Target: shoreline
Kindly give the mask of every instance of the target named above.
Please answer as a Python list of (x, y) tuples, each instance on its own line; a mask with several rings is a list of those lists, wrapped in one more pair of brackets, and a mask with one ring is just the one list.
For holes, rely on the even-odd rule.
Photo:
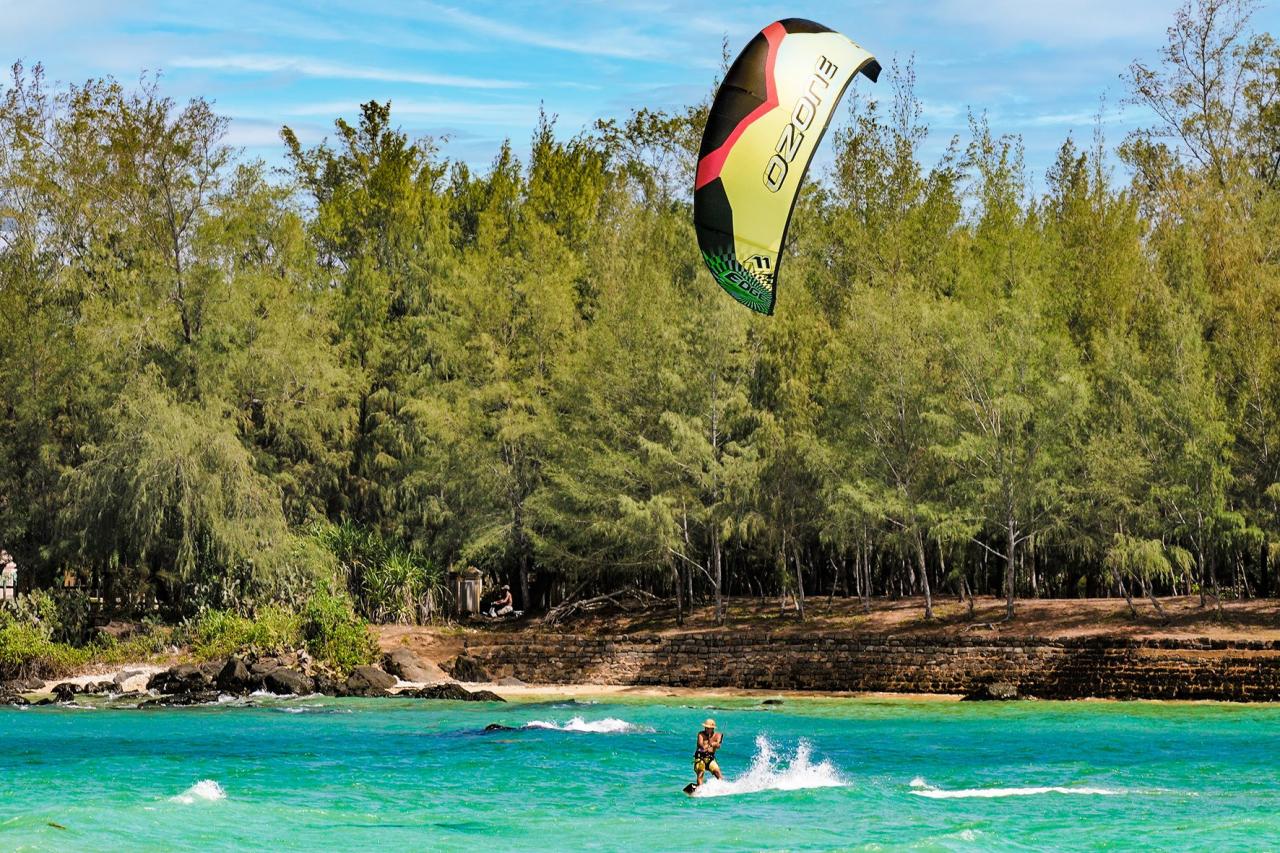
[[(906, 703), (947, 704), (964, 701), (966, 697), (959, 693), (882, 691), (762, 689), (734, 687), (699, 687), (591, 682), (508, 684), (479, 681), (449, 681), (469, 691), (489, 691), (512, 703), (565, 701), (598, 699), (606, 701), (660, 699), (780, 701), (845, 700), (881, 700)], [(51, 697), (55, 686), (68, 683), (83, 686), (125, 675), (145, 674), (149, 677), (167, 670), (167, 666), (150, 663), (134, 663), (110, 667), (94, 666), (65, 678), (46, 680), (42, 688), (22, 692), (29, 697)], [(1220, 704), (1254, 706), (1271, 703), (1217, 698), (1109, 697), (1041, 698), (1028, 695), (1019, 699), (1023, 702), (1096, 703), (1101, 704), (1139, 703), (1193, 705)], [(411, 698), (414, 691), (442, 683), (398, 680), (388, 698)], [(317, 697), (342, 698), (319, 693), (304, 695), (280, 695), (264, 693), (251, 695), (282, 700), (295, 700)]]
[[(490, 691), (510, 703), (594, 699), (608, 700), (629, 699), (726, 699), (763, 701), (774, 700), (794, 701), (817, 700), (887, 700), (897, 702), (943, 704), (965, 701), (965, 694), (937, 692), (767, 689), (735, 687), (700, 687), (584, 682), (509, 684), (480, 681), (449, 681), (469, 691)], [(27, 696), (51, 696), (56, 685), (68, 683), (83, 686), (125, 675), (145, 674), (149, 677), (167, 670), (168, 666), (151, 663), (136, 663), (109, 667), (97, 666), (65, 678), (46, 680), (43, 687), (25, 692)], [(1032, 702), (1104, 703), (1139, 702), (1153, 703), (1259, 705), (1264, 703), (1224, 699), (1171, 699), (1159, 697), (1118, 698), (1114, 697), (1081, 697), (1061, 699), (1044, 699), (1028, 695), (1019, 701)], [(415, 691), (442, 683), (399, 680), (388, 698), (408, 697)], [(304, 696), (266, 694), (282, 700), (309, 698)]]

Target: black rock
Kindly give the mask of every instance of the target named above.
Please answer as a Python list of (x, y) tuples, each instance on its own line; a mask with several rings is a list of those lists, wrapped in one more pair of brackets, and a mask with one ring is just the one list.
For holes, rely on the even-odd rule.
[(190, 664), (180, 664), (156, 674), (148, 681), (147, 688), (163, 694), (176, 694), (207, 691), (213, 684), (213, 676), (208, 674), (200, 667)]
[(55, 686), (52, 691), (55, 700), (60, 703), (66, 703), (73, 702), (75, 695), (81, 692), (80, 686), (73, 683), (60, 683)]
[(472, 682), (488, 682), (492, 680), (491, 676), (484, 668), (477, 659), (468, 655), (459, 655), (445, 666), (450, 675), (459, 681)]
[(471, 691), (468, 701), (501, 702), (507, 701), (494, 692), (487, 690)]
[(279, 667), (266, 675), (263, 684), (266, 689), (277, 695), (310, 695), (313, 691), (314, 685), (312, 679), (294, 670), (284, 667)]
[(411, 693), (401, 695), (411, 695), (416, 698), (463, 701), (471, 701), (473, 693), (455, 682), (446, 683), (427, 686)]
[(207, 677), (210, 684), (216, 678), (225, 664), (225, 660), (215, 660), (199, 663), (197, 667), (205, 677)]
[(383, 696), (388, 695), (388, 690), (397, 683), (395, 678), (376, 667), (370, 666), (358, 666), (352, 672), (346, 681), (346, 688), (351, 695), (362, 696)]
[(314, 678), (314, 691), (327, 696), (336, 697), (342, 697), (350, 695), (345, 682), (339, 680), (326, 673), (319, 673)]
[(207, 690), (164, 696), (139, 703), (139, 708), (162, 707), (181, 707), (197, 705), (212, 704), (217, 702), (219, 694), (216, 690), (212, 691)]
[(26, 698), (16, 693), (8, 693), (0, 692), (0, 706), (25, 706), (31, 704)]
[(81, 693), (89, 695), (103, 695), (111, 693), (115, 688), (114, 681), (104, 680), (85, 684), (81, 689)]
[(496, 723), (492, 723), (485, 726), (484, 730), (485, 732), (506, 731), (513, 731), (518, 730), (514, 727)]
[(250, 672), (257, 677), (264, 678), (269, 673), (280, 666), (279, 661), (274, 658), (263, 658), (253, 661), (249, 666)]
[(488, 690), (470, 691), (456, 683), (451, 682), (442, 684), (427, 686), (411, 693), (403, 694), (417, 698), (462, 701), (488, 701), (505, 702), (501, 697)]
[(29, 678), (19, 678), (10, 680), (0, 685), (0, 693), (20, 693), (34, 691), (42, 689), (44, 685), (44, 681), (37, 678), (31, 677)]
[(220, 691), (234, 695), (244, 695), (253, 691), (261, 682), (254, 679), (250, 672), (241, 659), (233, 656), (228, 658), (215, 678), (215, 684)]

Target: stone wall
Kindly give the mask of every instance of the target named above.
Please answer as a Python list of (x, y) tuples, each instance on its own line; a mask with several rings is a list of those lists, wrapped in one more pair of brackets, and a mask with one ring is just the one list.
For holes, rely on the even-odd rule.
[(1015, 684), (1021, 695), (1052, 699), (1102, 698), (1205, 699), (1240, 701), (1280, 701), (1280, 642), (1187, 640), (1134, 641), (1104, 638), (1056, 640), (937, 636), (903, 638), (838, 635), (779, 636), (718, 633), (675, 636), (594, 637), (545, 633), (496, 634), (468, 638), (468, 651), (495, 675), (512, 675), (532, 683), (589, 683), (788, 690), (918, 693), (968, 693), (994, 681)]

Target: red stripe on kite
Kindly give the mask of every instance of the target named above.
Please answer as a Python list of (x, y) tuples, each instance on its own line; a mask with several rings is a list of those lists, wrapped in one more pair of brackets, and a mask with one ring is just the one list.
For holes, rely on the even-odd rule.
[(765, 101), (748, 115), (736, 126), (722, 145), (704, 157), (698, 164), (695, 182), (695, 190), (718, 178), (730, 151), (747, 127), (769, 111), (777, 107), (778, 103), (774, 73), (775, 64), (779, 47), (786, 31), (780, 22), (774, 22), (762, 31), (768, 42), (769, 47), (766, 61), (765, 76), (767, 91)]

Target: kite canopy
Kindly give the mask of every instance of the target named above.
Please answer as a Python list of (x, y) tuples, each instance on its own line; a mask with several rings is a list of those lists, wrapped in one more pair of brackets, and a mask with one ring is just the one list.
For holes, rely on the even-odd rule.
[(712, 104), (701, 144), (695, 182), (694, 222), (702, 257), (720, 285), (737, 300), (760, 313), (773, 314), (781, 251), (800, 184), (844, 90), (859, 71), (875, 82), (881, 67), (872, 55), (844, 36), (812, 21), (792, 18), (770, 24), (749, 43), (730, 68)]

